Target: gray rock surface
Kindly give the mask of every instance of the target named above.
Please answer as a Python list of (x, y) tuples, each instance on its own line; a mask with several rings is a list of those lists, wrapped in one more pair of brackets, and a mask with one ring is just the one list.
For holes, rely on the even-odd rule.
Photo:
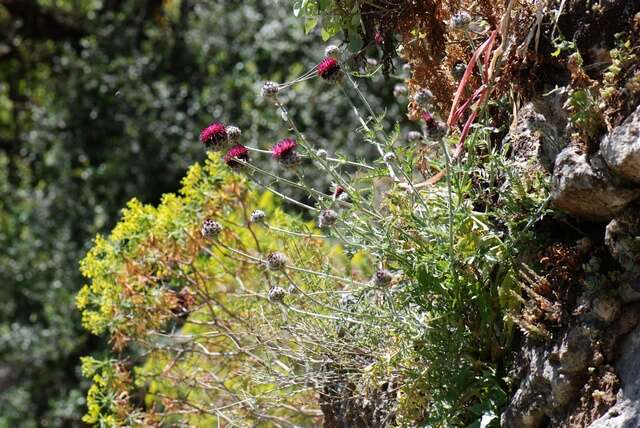
[(640, 427), (640, 357), (640, 326), (638, 326), (623, 339), (619, 351), (619, 356), (615, 365), (619, 376), (621, 380), (622, 386), (618, 393), (617, 403), (612, 407), (601, 417), (588, 426), (591, 428), (636, 428)]
[(571, 215), (594, 221), (608, 220), (640, 196), (640, 187), (631, 187), (611, 174), (599, 153), (589, 157), (580, 147), (572, 145), (561, 151), (556, 160), (552, 181), (552, 189), (551, 196), (555, 206)]
[(524, 172), (541, 166), (548, 171), (552, 170), (557, 156), (567, 143), (564, 133), (566, 122), (565, 111), (561, 108), (562, 104), (556, 97), (548, 100), (534, 100), (527, 103), (520, 109), (509, 134), (513, 152), (512, 159), (517, 167)]
[(625, 270), (636, 275), (640, 275), (640, 207), (635, 205), (617, 215), (607, 226), (605, 232), (605, 242), (611, 254), (621, 265)]
[(611, 170), (617, 174), (629, 180), (640, 183), (640, 105), (621, 125), (617, 127), (608, 135), (602, 141), (600, 147), (603, 158)]

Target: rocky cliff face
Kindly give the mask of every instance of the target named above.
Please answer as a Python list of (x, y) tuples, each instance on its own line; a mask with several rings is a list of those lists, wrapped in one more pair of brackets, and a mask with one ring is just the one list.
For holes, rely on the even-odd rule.
[[(531, 154), (537, 153), (540, 165), (546, 165), (552, 169), (552, 201), (556, 207), (576, 218), (584, 220), (597, 242), (578, 243), (575, 248), (583, 252), (583, 267), (579, 274), (583, 287), (574, 289), (563, 302), (570, 315), (551, 341), (544, 342), (528, 337), (517, 361), (520, 370), (514, 376), (519, 382), (507, 409), (502, 416), (502, 426), (515, 428), (558, 427), (640, 427), (640, 365), (637, 358), (640, 347), (640, 234), (640, 108), (636, 108), (621, 125), (617, 126), (600, 141), (599, 150), (591, 153), (576, 144), (569, 144), (554, 156), (561, 138), (551, 125), (557, 118), (547, 118), (543, 109), (533, 103), (522, 109), (514, 138), (521, 143), (515, 150), (524, 148)], [(608, 267), (600, 266), (602, 259), (597, 254), (598, 241), (612, 259)], [(539, 130), (548, 127), (547, 132), (531, 132), (533, 126)], [(597, 291), (587, 285), (602, 286)]]

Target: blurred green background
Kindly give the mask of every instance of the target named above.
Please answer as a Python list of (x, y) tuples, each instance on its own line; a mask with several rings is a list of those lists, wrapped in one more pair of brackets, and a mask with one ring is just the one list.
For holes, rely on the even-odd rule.
[[(277, 111), (257, 95), (264, 80), (284, 81), (301, 74), (320, 60), (325, 46), (317, 34), (304, 34), (303, 23), (292, 15), (290, 3), (265, 0), (223, 1), (177, 0), (0, 0), (0, 427), (80, 427), (87, 382), (79, 375), (79, 355), (98, 354), (109, 344), (83, 331), (72, 301), (82, 283), (77, 264), (90, 245), (93, 235), (111, 229), (126, 201), (134, 196), (148, 203), (156, 203), (163, 193), (177, 190), (186, 167), (206, 156), (198, 141), (199, 130), (214, 119), (243, 128), (244, 143), (268, 149), (276, 139), (288, 136)], [(349, 107), (335, 87), (317, 91), (317, 85), (301, 84), (284, 96), (297, 123), (316, 146), (336, 148), (364, 157), (368, 152), (353, 131)], [(377, 78), (367, 83), (374, 107), (396, 119), (402, 117), (404, 100), (393, 98), (394, 81)], [(313, 177), (317, 186), (328, 188), (325, 176)]]

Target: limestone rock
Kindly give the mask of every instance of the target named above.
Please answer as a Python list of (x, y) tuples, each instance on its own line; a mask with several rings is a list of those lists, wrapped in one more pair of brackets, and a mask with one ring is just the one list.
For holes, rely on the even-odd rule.
[(620, 356), (616, 363), (616, 368), (622, 384), (622, 387), (618, 393), (618, 399), (616, 404), (612, 407), (601, 417), (592, 423), (588, 428), (635, 428), (640, 427), (640, 360), (638, 356), (640, 353), (640, 326), (637, 326), (629, 335), (623, 339), (619, 352)]
[(614, 321), (620, 312), (621, 304), (619, 300), (615, 298), (611, 297), (596, 297), (593, 302), (592, 310), (595, 317), (604, 322), (608, 323)]
[(605, 233), (605, 242), (611, 254), (627, 271), (640, 276), (640, 207), (634, 206), (617, 215), (607, 226)]
[(574, 216), (596, 221), (610, 219), (634, 200), (640, 196), (640, 187), (630, 187), (612, 175), (600, 155), (587, 156), (579, 147), (573, 145), (564, 149), (557, 157), (552, 180), (552, 190), (551, 195), (554, 205), (558, 208)]
[(611, 170), (617, 174), (629, 180), (640, 183), (640, 105), (624, 122), (603, 139), (600, 146), (603, 158)]
[(552, 170), (556, 157), (567, 144), (567, 140), (564, 135), (564, 131), (566, 123), (566, 116), (559, 100), (551, 100), (554, 102), (535, 100), (525, 104), (519, 111), (515, 121), (509, 133), (513, 153), (512, 158), (516, 167), (523, 172), (542, 167), (548, 171)]

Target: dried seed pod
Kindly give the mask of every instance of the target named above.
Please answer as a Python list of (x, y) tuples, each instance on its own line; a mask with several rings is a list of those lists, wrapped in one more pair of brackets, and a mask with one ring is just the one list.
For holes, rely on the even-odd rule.
[(267, 256), (267, 265), (269, 269), (275, 271), (279, 270), (283, 270), (286, 266), (288, 259), (284, 254), (277, 252), (273, 252)]
[(203, 223), (201, 230), (201, 234), (203, 237), (208, 239), (217, 237), (222, 230), (222, 226), (217, 222), (211, 219), (206, 219)]
[(268, 292), (267, 296), (269, 301), (273, 303), (281, 303), (287, 293), (287, 291), (281, 287), (277, 286), (273, 286)]

